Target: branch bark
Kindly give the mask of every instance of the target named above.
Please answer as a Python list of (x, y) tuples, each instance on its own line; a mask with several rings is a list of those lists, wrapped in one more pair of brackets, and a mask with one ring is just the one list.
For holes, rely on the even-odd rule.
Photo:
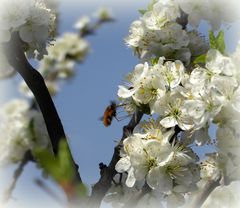
[(140, 121), (143, 115), (143, 111), (136, 111), (133, 115), (130, 121), (127, 125), (123, 127), (123, 134), (121, 139), (118, 144), (114, 149), (114, 152), (111, 160), (108, 166), (104, 168), (104, 169), (98, 182), (93, 186), (92, 190), (92, 194), (89, 199), (88, 203), (88, 207), (91, 208), (95, 208), (99, 207), (103, 198), (111, 186), (111, 183), (114, 177), (117, 173), (115, 169), (116, 164), (120, 158), (120, 150), (123, 144), (124, 139), (128, 137), (132, 132), (135, 127)]
[[(32, 67), (25, 56), (21, 40), (19, 37), (18, 33), (13, 33), (11, 39), (5, 46), (5, 51), (7, 58), (9, 62), (12, 66), (22, 77), (34, 95), (35, 98), (44, 119), (49, 136), (52, 146), (53, 151), (55, 155), (58, 153), (58, 149), (59, 143), (61, 139), (67, 139), (60, 119), (52, 99), (46, 86), (43, 78), (39, 72)], [(74, 182), (78, 183), (82, 182), (80, 175), (78, 171), (78, 165), (74, 161), (72, 157), (72, 160), (75, 165), (75, 175)], [(70, 148), (69, 151), (71, 153)]]
[(221, 184), (219, 183), (220, 179), (218, 180), (217, 180), (209, 179), (206, 183), (205, 185), (200, 191), (190, 202), (186, 207), (187, 208), (200, 208), (204, 203), (208, 197), (212, 192), (212, 191)]

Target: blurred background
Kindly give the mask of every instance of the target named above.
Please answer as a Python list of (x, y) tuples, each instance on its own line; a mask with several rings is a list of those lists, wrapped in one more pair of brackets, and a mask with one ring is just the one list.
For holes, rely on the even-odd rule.
[[(73, 27), (78, 18), (84, 15), (92, 15), (98, 8), (103, 6), (110, 8), (116, 21), (104, 25), (98, 30), (96, 34), (86, 37), (90, 44), (91, 50), (84, 63), (77, 66), (75, 77), (66, 83), (62, 83), (61, 91), (53, 98), (69, 140), (72, 153), (77, 164), (79, 164), (81, 176), (85, 184), (91, 187), (100, 177), (98, 165), (101, 162), (108, 164), (112, 156), (116, 141), (120, 139), (122, 135), (122, 127), (130, 120), (128, 118), (120, 122), (114, 120), (111, 126), (106, 128), (99, 119), (103, 114), (104, 110), (111, 100), (116, 100), (118, 85), (123, 83), (124, 77), (127, 73), (131, 71), (138, 62), (137, 57), (134, 57), (131, 50), (124, 43), (123, 39), (127, 36), (130, 24), (139, 17), (138, 9), (145, 8), (149, 1), (147, 0), (136, 0), (132, 1), (124, 0), (119, 1), (109, 0), (60, 0), (59, 15), (60, 13), (59, 33), (75, 31)], [(42, 178), (41, 172), (34, 163), (29, 163), (19, 180), (13, 194), (13, 198), (6, 206), (6, 208), (25, 207), (32, 207), (39, 208), (45, 205), (54, 208), (62, 207), (34, 183), (35, 179)], [(18, 92), (18, 86), (21, 78), (18, 76), (5, 80), (1, 80), (0, 85), (1, 92), (0, 103), (1, 105), (15, 97), (19, 97), (23, 96)], [(239, 22), (232, 26), (225, 28), (225, 37), (228, 52), (234, 51), (239, 38)], [(0, 186), (0, 197), (6, 186), (10, 183), (15, 167), (11, 166), (1, 171)], [(64, 195), (50, 179), (45, 182), (64, 200)], [(208, 30), (206, 24), (200, 24), (200, 31), (207, 36)], [(105, 204), (101, 207), (107, 207)]]

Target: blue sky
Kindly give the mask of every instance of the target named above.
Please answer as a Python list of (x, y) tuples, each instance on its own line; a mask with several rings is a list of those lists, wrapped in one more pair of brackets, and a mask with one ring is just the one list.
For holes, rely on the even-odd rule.
[[(98, 164), (101, 162), (108, 163), (112, 155), (116, 140), (119, 140), (122, 134), (122, 127), (128, 122), (128, 118), (118, 123), (115, 119), (110, 127), (105, 128), (99, 119), (102, 115), (104, 110), (111, 100), (116, 100), (118, 85), (122, 83), (124, 79), (124, 75), (133, 69), (138, 62), (137, 58), (133, 56), (132, 52), (124, 43), (123, 37), (127, 37), (129, 26), (133, 20), (137, 19), (139, 15), (137, 10), (146, 6), (149, 1), (145, 0), (136, 0), (130, 2), (126, 0), (121, 1), (107, 0), (84, 0), (80, 1), (74, 0), (62, 0), (60, 7), (60, 33), (68, 31), (74, 31), (72, 26), (80, 15), (91, 14), (100, 6), (106, 6), (111, 7), (116, 18), (116, 22), (104, 25), (98, 30), (96, 35), (91, 36), (87, 38), (91, 46), (91, 52), (84, 63), (76, 67), (77, 76), (68, 82), (62, 84), (62, 90), (54, 99), (58, 111), (69, 139), (71, 149), (76, 162), (79, 164), (82, 178), (85, 183), (89, 185), (94, 184), (99, 178)], [(34, 164), (29, 164), (21, 177), (13, 194), (16, 199), (11, 201), (7, 207), (41, 207), (45, 204), (50, 205), (55, 208), (60, 207), (44, 192), (34, 185), (33, 180), (41, 177), (41, 171), (36, 168)], [(4, 81), (0, 84), (1, 87), (12, 91), (4, 98), (8, 99), (14, 96), (20, 96), (17, 91), (19, 76), (13, 79)], [(233, 50), (239, 36), (239, 31), (237, 27), (232, 27), (226, 33), (226, 39), (229, 46), (229, 50)], [(13, 172), (11, 167), (5, 171), (5, 180), (0, 183), (0, 190), (9, 183)], [(200, 29), (206, 34), (207, 30), (203, 24)], [(62, 192), (54, 188), (55, 191), (63, 198)], [(48, 181), (51, 187), (56, 186)], [(0, 99), (1, 104), (5, 100)]]

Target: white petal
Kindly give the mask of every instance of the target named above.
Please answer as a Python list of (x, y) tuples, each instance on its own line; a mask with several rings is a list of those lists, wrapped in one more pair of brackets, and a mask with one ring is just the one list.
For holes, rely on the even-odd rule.
[(130, 161), (128, 157), (124, 157), (120, 159), (117, 163), (115, 167), (116, 171), (120, 173), (122, 173), (129, 170), (129, 169), (131, 165)]
[(149, 186), (153, 189), (157, 189), (162, 192), (166, 193), (172, 190), (173, 186), (173, 184), (172, 180), (169, 175), (167, 175), (164, 169), (160, 167), (157, 167), (150, 170), (147, 176), (147, 182)]
[(118, 96), (122, 98), (126, 98), (130, 97), (134, 94), (135, 90), (133, 89), (130, 90), (123, 86), (119, 86), (118, 92)]
[(234, 93), (234, 97), (233, 104), (232, 104), (234, 109), (239, 112), (240, 112), (240, 87), (238, 87), (236, 91)]
[(134, 170), (134, 175), (137, 181), (138, 180), (143, 180), (145, 177), (148, 171), (148, 169), (146, 165), (147, 164), (139, 164)]
[(163, 127), (168, 128), (170, 128), (176, 125), (177, 125), (177, 123), (176, 119), (172, 116), (169, 116), (165, 118), (160, 121), (160, 123)]
[(32, 32), (31, 27), (27, 26), (22, 26), (19, 30), (19, 34), (21, 39), (25, 42), (29, 43), (33, 41), (33, 30)]
[(136, 181), (135, 177), (134, 176), (134, 170), (135, 169), (131, 168), (128, 173), (128, 176), (126, 181), (126, 185), (129, 187), (133, 187)]

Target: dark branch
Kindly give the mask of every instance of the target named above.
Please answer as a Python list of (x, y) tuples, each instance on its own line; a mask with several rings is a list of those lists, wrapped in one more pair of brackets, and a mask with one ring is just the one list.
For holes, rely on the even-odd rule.
[[(11, 39), (5, 46), (5, 52), (9, 62), (13, 67), (22, 77), (34, 95), (35, 99), (43, 116), (52, 146), (55, 156), (58, 152), (59, 143), (61, 139), (66, 139), (66, 137), (61, 121), (59, 117), (56, 109), (45, 83), (43, 78), (39, 72), (33, 68), (26, 58), (23, 48), (21, 40), (18, 35), (18, 33), (13, 34)], [(78, 183), (82, 182), (78, 170), (78, 165), (74, 165), (76, 166), (74, 182)], [(74, 161), (72, 157), (73, 163)]]
[(115, 169), (115, 164), (119, 161), (120, 157), (120, 150), (123, 144), (124, 139), (128, 137), (132, 132), (135, 127), (140, 121), (143, 115), (143, 111), (136, 111), (138, 112), (134, 113), (128, 125), (123, 127), (123, 134), (121, 139), (118, 144), (114, 149), (114, 152), (111, 160), (108, 166), (104, 169), (98, 182), (93, 186), (92, 190), (92, 194), (89, 201), (89, 207), (99, 207), (103, 198), (111, 186), (111, 183), (114, 177), (117, 173)]
[(176, 19), (177, 23), (181, 25), (183, 30), (185, 30), (187, 28), (188, 20), (188, 14), (187, 14), (181, 10), (181, 15), (178, 19), (177, 17), (177, 21)]

